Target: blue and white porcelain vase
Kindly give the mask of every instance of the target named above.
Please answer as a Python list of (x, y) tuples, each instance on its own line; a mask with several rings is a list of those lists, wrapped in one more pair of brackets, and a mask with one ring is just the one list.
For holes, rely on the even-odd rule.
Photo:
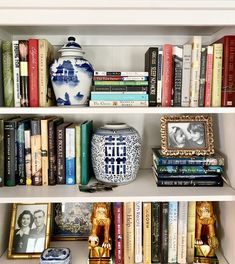
[(107, 124), (103, 127), (100, 128), (93, 134), (91, 144), (91, 148), (92, 164), (95, 176), (97, 180), (103, 182), (108, 183), (112, 183), (120, 185), (129, 183), (135, 179), (140, 165), (141, 153), (141, 139), (138, 133), (134, 128), (122, 123), (117, 124)]
[(68, 43), (63, 46), (59, 51), (62, 56), (51, 65), (50, 74), (52, 83), (58, 106), (81, 105), (87, 105), (87, 99), (90, 94), (91, 87), (93, 74), (94, 71), (92, 66), (87, 60), (83, 58), (84, 53), (80, 45), (75, 42), (75, 37), (68, 37)]

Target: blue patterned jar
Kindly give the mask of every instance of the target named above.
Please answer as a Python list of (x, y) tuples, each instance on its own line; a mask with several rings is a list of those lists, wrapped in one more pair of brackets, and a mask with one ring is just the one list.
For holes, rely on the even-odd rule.
[(68, 43), (63, 46), (59, 51), (62, 56), (51, 65), (50, 72), (51, 79), (58, 106), (75, 105), (87, 105), (88, 99), (87, 101), (88, 96), (89, 98), (92, 81), (93, 73), (94, 71), (92, 66), (87, 60), (83, 58), (84, 53), (80, 45), (76, 42), (74, 37), (68, 37)]
[(103, 127), (100, 128), (93, 134), (91, 144), (91, 148), (92, 164), (95, 176), (97, 180), (107, 183), (112, 183), (120, 185), (129, 183), (135, 179), (140, 165), (141, 153), (141, 139), (137, 131), (133, 128), (123, 123), (119, 123), (117, 124), (107, 124)]

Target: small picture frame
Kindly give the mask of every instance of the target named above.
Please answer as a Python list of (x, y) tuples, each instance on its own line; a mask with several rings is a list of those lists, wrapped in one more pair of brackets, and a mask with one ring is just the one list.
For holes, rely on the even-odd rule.
[(20, 259), (27, 258), (39, 258), (44, 249), (48, 247), (49, 243), (51, 207), (50, 203), (44, 203), (28, 204), (14, 203), (13, 208), (11, 222), (10, 234), (8, 250), (8, 258)]
[(91, 217), (93, 205), (92, 203), (54, 203), (52, 211), (53, 211), (52, 216), (52, 240), (87, 240), (92, 228), (91, 221)]
[(161, 119), (161, 146), (162, 154), (168, 156), (190, 156), (197, 155), (195, 156), (206, 155), (210, 155), (214, 154), (214, 141), (213, 128), (212, 117), (207, 115), (181, 115), (177, 116), (163, 116)]

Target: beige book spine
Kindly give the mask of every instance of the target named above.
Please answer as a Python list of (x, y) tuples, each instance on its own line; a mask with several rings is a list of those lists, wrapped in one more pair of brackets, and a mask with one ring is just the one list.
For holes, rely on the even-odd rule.
[(134, 202), (125, 202), (123, 208), (123, 220), (124, 236), (124, 262), (125, 264), (130, 263), (134, 263), (135, 260), (134, 255)]
[(187, 263), (193, 263), (194, 259), (195, 241), (195, 232), (196, 214), (196, 202), (194, 201), (190, 201), (188, 204), (188, 212), (187, 231)]
[(144, 202), (143, 205), (143, 263), (146, 264), (151, 264), (151, 203), (149, 202)]
[(142, 263), (143, 259), (142, 252), (142, 202), (138, 201), (136, 202), (135, 203), (135, 263)]
[(223, 48), (223, 44), (219, 43), (213, 45), (214, 49), (213, 64), (213, 71), (212, 90), (212, 106), (215, 107), (220, 107), (221, 105), (221, 98), (222, 80), (222, 64)]
[(81, 182), (81, 131), (80, 126), (79, 124), (75, 126), (75, 139), (76, 145), (75, 149), (76, 161), (76, 184), (80, 184)]

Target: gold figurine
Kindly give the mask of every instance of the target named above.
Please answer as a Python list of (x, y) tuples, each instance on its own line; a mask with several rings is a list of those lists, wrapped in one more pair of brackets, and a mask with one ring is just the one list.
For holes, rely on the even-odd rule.
[(93, 209), (91, 217), (92, 229), (88, 241), (90, 253), (89, 254), (89, 261), (87, 261), (91, 264), (96, 264), (100, 263), (104, 264), (108, 264), (112, 263), (111, 256), (110, 257), (111, 245), (110, 229), (111, 221), (111, 203), (104, 203), (100, 202), (102, 203), (94, 203), (93, 205)]

